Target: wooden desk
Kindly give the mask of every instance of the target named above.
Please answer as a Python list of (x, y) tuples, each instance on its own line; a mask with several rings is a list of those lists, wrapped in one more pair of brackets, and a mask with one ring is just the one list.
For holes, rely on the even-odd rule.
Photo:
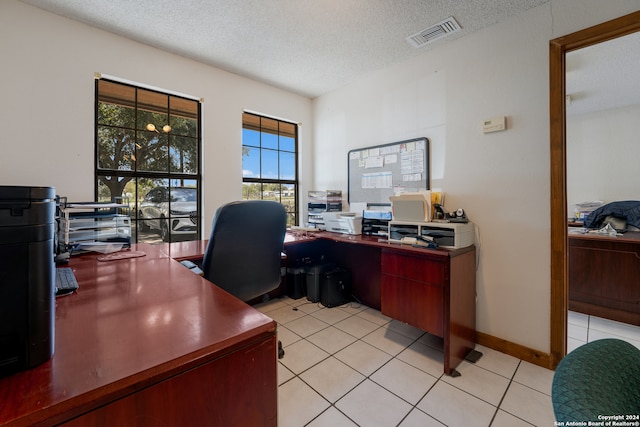
[(30, 370), (0, 379), (0, 425), (22, 426), (33, 425), (98, 426), (145, 425), (149, 426), (188, 425), (277, 425), (276, 322), (189, 271), (169, 256), (168, 245), (151, 246), (140, 244), (132, 248), (148, 252), (145, 257), (99, 263), (94, 255), (74, 256), (70, 262), (80, 286), (78, 293), (56, 299), (55, 353), (52, 359)]
[(616, 237), (594, 234), (568, 234), (569, 309), (580, 312), (640, 326), (640, 232), (629, 232)]
[[(456, 366), (475, 348), (476, 296), (476, 251), (474, 246), (456, 250), (434, 250), (393, 243), (370, 236), (355, 236), (326, 232), (309, 233), (303, 232), (288, 232), (285, 242), (287, 267), (297, 267), (309, 261), (316, 262), (322, 259), (348, 269), (351, 273), (353, 293), (364, 305), (380, 310), (384, 314), (437, 336), (443, 338), (444, 362), (444, 372), (449, 375), (457, 375)], [(198, 242), (172, 243), (170, 250), (173, 258), (196, 259), (201, 257), (205, 246)]]
[(322, 258), (348, 269), (351, 273), (353, 293), (364, 305), (380, 310), (384, 314), (437, 336), (443, 338), (444, 362), (444, 373), (456, 376), (455, 367), (475, 348), (475, 333), (476, 307), (475, 303), (476, 263), (474, 246), (456, 250), (435, 250), (396, 244), (370, 236), (354, 236), (327, 232), (313, 233), (296, 232), (290, 235), (285, 243), (288, 267), (296, 267), (310, 259), (316, 261)]

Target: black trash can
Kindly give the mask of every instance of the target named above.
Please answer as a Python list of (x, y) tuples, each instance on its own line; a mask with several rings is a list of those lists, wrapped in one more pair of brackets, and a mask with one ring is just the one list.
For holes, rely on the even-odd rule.
[(286, 287), (286, 292), (287, 296), (293, 299), (300, 299), (306, 295), (305, 270), (301, 266), (296, 268), (287, 268)]
[(306, 289), (307, 299), (311, 302), (315, 303), (320, 301), (321, 297), (321, 292), (320, 292), (322, 276), (321, 278), (321, 274), (325, 271), (337, 268), (335, 264), (325, 263), (306, 267)]
[(326, 307), (334, 307), (346, 304), (351, 301), (351, 278), (350, 271), (343, 268), (338, 267), (321, 272), (320, 300), (321, 304)]
[(54, 247), (55, 235), (55, 189), (51, 187), (0, 186), (0, 378), (33, 367), (50, 359), (54, 351), (55, 293)]

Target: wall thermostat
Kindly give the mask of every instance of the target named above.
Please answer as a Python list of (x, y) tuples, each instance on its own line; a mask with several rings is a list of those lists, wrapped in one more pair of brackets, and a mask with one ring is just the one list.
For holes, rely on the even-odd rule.
[(506, 116), (496, 117), (491, 119), (485, 120), (482, 127), (484, 133), (488, 133), (500, 131), (504, 131), (506, 128)]

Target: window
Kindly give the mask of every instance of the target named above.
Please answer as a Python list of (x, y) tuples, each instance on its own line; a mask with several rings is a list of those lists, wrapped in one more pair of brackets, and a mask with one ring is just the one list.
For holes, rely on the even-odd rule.
[(163, 241), (193, 240), (200, 238), (201, 221), (200, 196), (201, 180), (200, 151), (201, 143), (200, 120), (200, 102), (191, 99), (105, 79), (97, 79), (96, 84), (95, 185), (96, 201), (112, 201), (121, 199), (129, 205), (132, 222), (132, 241), (153, 243)]
[(298, 126), (292, 123), (249, 113), (243, 113), (243, 130), (242, 147), (243, 169), (243, 200), (257, 199), (274, 200), (281, 203), (285, 206), (288, 216), (288, 226), (298, 225), (298, 184), (297, 161)]

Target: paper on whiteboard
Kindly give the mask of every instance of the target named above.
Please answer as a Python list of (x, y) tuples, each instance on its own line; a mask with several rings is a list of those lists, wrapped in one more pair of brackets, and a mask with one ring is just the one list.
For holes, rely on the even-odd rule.
[(365, 168), (374, 168), (383, 167), (384, 163), (384, 158), (380, 156), (377, 156), (373, 157), (368, 157), (366, 160), (365, 164)]
[(403, 181), (406, 182), (411, 182), (420, 181), (422, 178), (422, 174), (418, 173), (414, 173), (416, 174), (409, 174), (403, 175)]
[(423, 173), (425, 169), (424, 161), (424, 157), (423, 150), (414, 150), (412, 151), (408, 151), (401, 153), (401, 174), (404, 175), (419, 173)]
[(387, 188), (392, 188), (392, 172), (388, 171), (389, 172), (366, 173), (362, 175), (361, 180), (361, 187), (364, 189)]

